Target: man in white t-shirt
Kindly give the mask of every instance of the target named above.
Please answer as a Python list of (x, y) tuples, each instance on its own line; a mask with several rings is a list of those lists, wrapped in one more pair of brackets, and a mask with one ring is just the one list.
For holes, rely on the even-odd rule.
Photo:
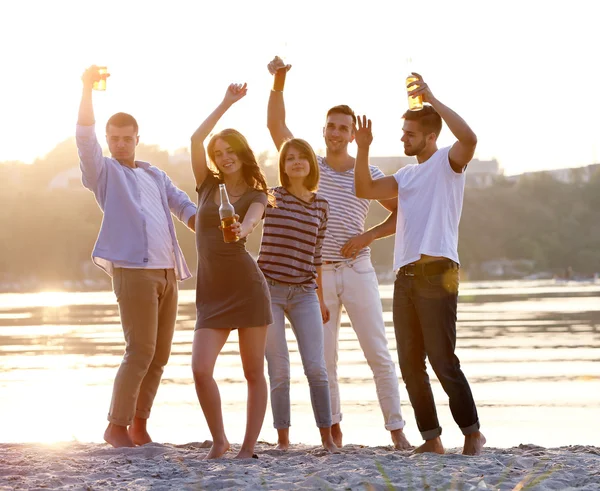
[[(324, 317), (324, 345), (331, 399), (332, 415), (332, 434), (335, 445), (342, 447), (342, 433), (340, 424), (342, 416), (337, 370), (339, 337), (342, 307), (346, 310), (368, 364), (372, 371), (380, 407), (383, 414), (385, 428), (389, 431), (395, 448), (401, 450), (411, 448), (403, 432), (405, 423), (401, 413), (398, 377), (393, 360), (389, 352), (376, 273), (371, 262), (369, 245), (376, 239), (392, 235), (395, 229), (397, 200), (380, 200), (381, 204), (392, 212), (384, 222), (368, 230), (364, 230), (370, 200), (358, 198), (354, 191), (354, 158), (348, 154), (348, 144), (354, 140), (354, 129), (356, 118), (353, 111), (347, 105), (340, 105), (331, 108), (327, 113), (323, 134), (326, 147), (326, 156), (318, 158), (320, 171), (319, 194), (328, 201), (330, 211), (322, 252), (323, 261), (322, 274), (323, 293), (328, 312)], [(289, 67), (277, 56), (269, 65), (270, 72), (275, 75), (268, 108), (268, 128), (278, 150), (285, 141), (294, 137), (286, 125), (282, 80)], [(374, 177), (384, 177), (377, 167), (369, 166)]]
[[(480, 426), (474, 399), (455, 352), (457, 302), (459, 277), (458, 230), (463, 201), (466, 167), (472, 158), (477, 144), (476, 135), (460, 116), (436, 99), (420, 75), (414, 74), (418, 79), (410, 94), (422, 96), (427, 105), (420, 111), (408, 111), (404, 114), (403, 137), (405, 155), (416, 157), (418, 163), (404, 167), (391, 176), (373, 179), (368, 167), (368, 151), (372, 141), (371, 122), (364, 117), (358, 119), (356, 138), (358, 147), (355, 175), (356, 195), (367, 199), (398, 199), (394, 268), (397, 272), (394, 291), (393, 316), (401, 372), (414, 409), (418, 427), (425, 442), (416, 452), (445, 453), (440, 439), (441, 431), (425, 363), (426, 356), (448, 397), (453, 418), (465, 436), (463, 454), (479, 455), (486, 440), (479, 430)], [(450, 147), (438, 149), (436, 144), (444, 120), (458, 141)]]

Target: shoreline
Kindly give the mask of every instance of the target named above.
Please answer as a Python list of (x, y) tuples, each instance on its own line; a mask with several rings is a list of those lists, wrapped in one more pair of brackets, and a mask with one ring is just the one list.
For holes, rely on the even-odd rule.
[(274, 444), (259, 442), (256, 449), (259, 458), (236, 461), (232, 458), (240, 445), (233, 445), (226, 458), (207, 461), (201, 459), (208, 453), (210, 442), (193, 442), (181, 445), (152, 443), (140, 447), (115, 449), (106, 444), (70, 442), (54, 444), (0, 444), (0, 490), (39, 489), (150, 489), (154, 490), (231, 489), (282, 490), (305, 489), (387, 490), (396, 489), (521, 489), (538, 490), (563, 489), (596, 490), (600, 488), (600, 447), (574, 446), (546, 448), (531, 444), (523, 444), (510, 448), (485, 448), (479, 457), (462, 456), (460, 448), (448, 449), (446, 455), (426, 454), (412, 454), (408, 451), (394, 451), (391, 446), (370, 447), (354, 444), (345, 445), (339, 454), (328, 454), (320, 446), (294, 445), (286, 452), (276, 450)]

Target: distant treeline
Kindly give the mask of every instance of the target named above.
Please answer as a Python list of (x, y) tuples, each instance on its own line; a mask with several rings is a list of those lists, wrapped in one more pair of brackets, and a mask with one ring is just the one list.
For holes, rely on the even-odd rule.
[(586, 182), (574, 168), (570, 183), (560, 182), (547, 173), (539, 173), (523, 176), (515, 183), (500, 179), (493, 186), (483, 189), (467, 189), (460, 229), (459, 253), (464, 266), (475, 275), (480, 271), (480, 266), (487, 261), (503, 258), (515, 260), (527, 259), (533, 261), (533, 270), (537, 272), (545, 271), (561, 275), (569, 267), (577, 275), (591, 275), (600, 272), (600, 172), (596, 172)]
[[(486, 189), (467, 189), (461, 223), (459, 252), (465, 273), (473, 279), (486, 276), (482, 265), (487, 261), (502, 259), (532, 261), (532, 271), (547, 271), (560, 274), (569, 266), (579, 274), (592, 274), (600, 271), (600, 175), (594, 175), (589, 182), (561, 183), (546, 175), (525, 176), (516, 183), (501, 180)], [(90, 255), (103, 217), (92, 194), (81, 186), (80, 175), (68, 171), (79, 166), (74, 140), (70, 139), (58, 145), (46, 156), (29, 165), (13, 162), (0, 163), (0, 225), (2, 232), (0, 243), (0, 284), (19, 283), (35, 289), (62, 288), (66, 281), (79, 282), (86, 279), (104, 281), (109, 287), (109, 278), (91, 263)], [(166, 171), (174, 182), (195, 201), (194, 181), (186, 152), (178, 155), (177, 163), (170, 162), (169, 154), (157, 146), (139, 145), (136, 158), (149, 161)], [(373, 260), (379, 272), (384, 273), (392, 270), (393, 238), (378, 241), (372, 247)], [(179, 239), (190, 268), (195, 271), (196, 257), (194, 235), (176, 220)], [(371, 226), (385, 219), (387, 212), (377, 204), (372, 204), (367, 226)], [(277, 168), (273, 165), (264, 167), (270, 185), (277, 185)], [(259, 251), (260, 231), (250, 237), (248, 247), (254, 255)], [(192, 278), (180, 286), (192, 289), (195, 282)], [(264, 162), (267, 155), (261, 154), (258, 161)]]

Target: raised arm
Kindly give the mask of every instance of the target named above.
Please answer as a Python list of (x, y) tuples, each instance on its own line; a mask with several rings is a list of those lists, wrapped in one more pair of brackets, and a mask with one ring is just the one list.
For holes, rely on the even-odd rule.
[(437, 111), (457, 140), (450, 149), (449, 154), (450, 164), (455, 172), (461, 173), (466, 165), (472, 160), (477, 144), (477, 136), (469, 126), (458, 114), (435, 98), (430, 89), (421, 76), (417, 73), (412, 74), (418, 79), (413, 83), (418, 87), (410, 91), (410, 95), (423, 95), (423, 101), (429, 103)]
[(246, 95), (247, 91), (247, 84), (230, 84), (222, 101), (217, 107), (198, 128), (191, 137), (191, 158), (193, 171), (195, 178), (197, 187), (203, 183), (207, 175), (208, 171), (204, 142), (215, 126), (220, 119), (231, 106)]
[(91, 126), (95, 124), (95, 120), (93, 108), (92, 97), (93, 83), (100, 80), (100, 76), (97, 67), (94, 65), (86, 69), (81, 78), (83, 83), (82, 95), (79, 110), (77, 124), (83, 126)]
[(355, 140), (358, 148), (355, 166), (355, 188), (356, 196), (360, 198), (383, 200), (395, 198), (398, 196), (398, 186), (396, 180), (393, 176), (388, 176), (377, 179), (373, 179), (369, 168), (369, 149), (373, 139), (371, 121), (365, 117), (367, 116), (357, 117), (357, 128), (355, 128)]
[[(85, 70), (81, 78), (83, 83), (82, 95), (78, 115), (76, 137), (76, 142), (80, 159), (80, 166), (82, 173), (82, 179), (84, 186), (95, 192), (99, 189), (99, 184), (104, 171), (104, 159), (102, 154), (102, 150), (97, 140), (94, 127), (95, 121), (92, 99), (93, 84), (101, 79), (98, 68), (94, 65)], [(110, 76), (106, 73), (106, 77)]]
[(286, 116), (283, 92), (286, 74), (290, 69), (292, 65), (286, 65), (280, 57), (276, 56), (268, 65), (269, 72), (274, 76), (274, 80), (268, 103), (267, 126), (277, 150), (279, 150), (284, 142), (294, 137), (291, 131), (287, 128), (285, 120)]

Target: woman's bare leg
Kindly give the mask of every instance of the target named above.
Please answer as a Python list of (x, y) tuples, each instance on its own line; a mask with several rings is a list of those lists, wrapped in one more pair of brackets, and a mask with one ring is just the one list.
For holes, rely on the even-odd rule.
[(213, 444), (206, 458), (211, 459), (219, 458), (229, 450), (229, 443), (226, 437), (223, 422), (220, 393), (213, 375), (217, 358), (227, 340), (230, 329), (197, 329), (194, 334), (192, 358), (192, 368), (197, 395), (212, 436)]
[(238, 329), (240, 353), (245, 377), (247, 381), (248, 389), (247, 412), (247, 421), (245, 437), (240, 450), (236, 458), (249, 458), (253, 456), (255, 446), (261, 430), (266, 412), (268, 393), (267, 383), (264, 374), (264, 363), (266, 342), (267, 326)]

